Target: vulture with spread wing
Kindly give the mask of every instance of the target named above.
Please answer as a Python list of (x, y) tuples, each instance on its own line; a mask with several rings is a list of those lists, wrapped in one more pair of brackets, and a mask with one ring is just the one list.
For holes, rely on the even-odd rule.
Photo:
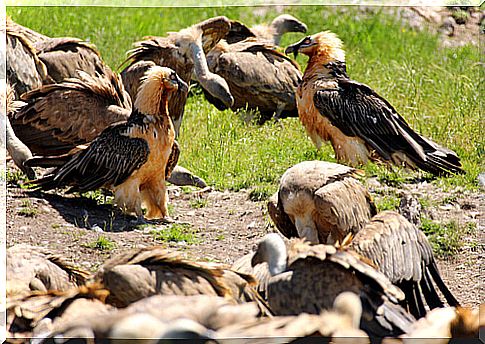
[(381, 272), (388, 277), (390, 281), (400, 288), (406, 296), (402, 303), (416, 318), (422, 317), (426, 314), (425, 301), (429, 309), (445, 306), (444, 305), (433, 284), (435, 284), (450, 306), (459, 306), (458, 302), (442, 280), (432, 252), (432, 248), (424, 233), (395, 211), (383, 211), (372, 218), (351, 240), (347, 247), (372, 261)]
[[(226, 82), (220, 77), (209, 72), (206, 64), (205, 53), (212, 49), (217, 42), (227, 34), (230, 26), (229, 20), (224, 17), (215, 17), (194, 25), (178, 32), (172, 32), (166, 37), (148, 37), (143, 41), (135, 43), (135, 48), (129, 52), (127, 60), (128, 64), (121, 73), (122, 80), (128, 93), (133, 97), (137, 92), (140, 82), (140, 78), (147, 69), (155, 65), (166, 66), (175, 70), (182, 80), (189, 84), (193, 73), (200, 82), (205, 85), (211, 94), (219, 99), (227, 106), (231, 106), (233, 100)], [(184, 111), (187, 96), (187, 92), (175, 92), (169, 100), (169, 111), (174, 124), (176, 135), (178, 135)]]
[(272, 197), (268, 203), (268, 210), (271, 218), (280, 232), (287, 238), (296, 237), (304, 238), (309, 241), (314, 243), (331, 244), (342, 241), (349, 233), (357, 233), (369, 220), (376, 212), (376, 208), (368, 191), (356, 178), (361, 172), (352, 168), (334, 163), (319, 161), (305, 161), (292, 167), (285, 172), (281, 178), (279, 190), (276, 195)]
[(167, 201), (167, 192), (164, 171), (170, 170), (170, 157), (174, 143), (174, 128), (168, 112), (168, 99), (170, 94), (180, 89), (187, 89), (187, 84), (181, 80), (173, 70), (165, 67), (154, 66), (148, 70), (144, 77), (130, 116), (127, 121), (110, 125), (86, 147), (80, 147), (67, 154), (61, 165), (45, 177), (31, 182), (44, 190), (60, 187), (71, 186), (70, 191), (84, 192), (104, 187), (113, 190), (115, 202), (124, 212), (136, 214), (139, 218), (143, 217), (142, 203), (147, 207), (146, 218), (164, 218), (168, 216)]
[(276, 315), (296, 315), (304, 312), (312, 314), (319, 314), (322, 310), (330, 309), (338, 295), (343, 292), (349, 291), (359, 295), (362, 303), (362, 314), (360, 326), (371, 337), (395, 336), (406, 332), (415, 319), (401, 307), (398, 302), (404, 299), (404, 293), (390, 282), (386, 276), (374, 268), (369, 260), (353, 252), (338, 249), (333, 246), (325, 245), (313, 245), (300, 239), (293, 239), (286, 245), (282, 237), (275, 233), (266, 235), (259, 243), (257, 250), (251, 257), (252, 267), (264, 261), (268, 264), (267, 272), (262, 283), (267, 285), (266, 295), (271, 311)]
[(111, 259), (102, 266), (95, 276), (95, 280), (100, 282), (110, 291), (109, 302), (119, 306), (126, 306), (131, 303), (156, 294), (167, 295), (197, 295), (201, 294), (226, 297), (236, 303), (253, 301), (257, 302), (262, 314), (267, 314), (268, 310), (265, 303), (254, 288), (256, 282), (252, 276), (236, 272), (220, 264), (189, 261), (180, 257), (177, 253), (169, 251), (158, 246), (148, 247), (149, 248), (134, 249)]
[(231, 22), (231, 27), (225, 38), (227, 43), (231, 44), (253, 37), (277, 46), (279, 45), (282, 37), (285, 33), (294, 32), (298, 32), (307, 33), (307, 26), (302, 22), (293, 16), (288, 14), (282, 14), (275, 18), (270, 25), (261, 24), (250, 28), (240, 22), (233, 20)]
[(436, 175), (445, 175), (451, 173), (463, 173), (459, 157), (455, 153), (416, 133), (397, 112), (389, 102), (379, 95), (368, 86), (350, 79), (346, 72), (345, 53), (342, 47), (342, 41), (333, 33), (325, 31), (307, 37), (287, 48), (285, 53), (301, 53), (309, 56), (309, 61), (296, 95), (299, 117), (312, 141), (319, 148), (323, 141), (330, 141), (336, 154), (337, 160), (354, 166), (365, 163), (369, 160), (379, 161), (411, 168), (418, 168)]

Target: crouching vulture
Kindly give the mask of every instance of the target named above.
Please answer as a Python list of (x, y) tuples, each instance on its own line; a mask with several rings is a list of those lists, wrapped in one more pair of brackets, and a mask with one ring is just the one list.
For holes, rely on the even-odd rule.
[[(233, 101), (230, 91), (225, 80), (218, 76), (208, 72), (205, 57), (205, 53), (212, 49), (217, 42), (226, 35), (229, 29), (229, 20), (225, 17), (215, 17), (191, 26), (178, 32), (172, 32), (166, 37), (148, 37), (144, 40), (135, 43), (135, 48), (129, 52), (127, 60), (128, 65), (121, 71), (121, 76), (126, 89), (133, 98), (136, 94), (140, 83), (140, 78), (147, 69), (155, 65), (170, 67), (180, 76), (182, 80), (189, 84), (193, 73), (201, 83), (205, 85), (212, 95), (221, 100), (226, 106), (230, 106)], [(169, 111), (174, 124), (176, 135), (178, 136), (183, 116), (187, 93), (178, 92), (173, 94), (169, 100)]]
[(459, 157), (455, 153), (416, 133), (398, 113), (389, 102), (379, 95), (368, 86), (350, 79), (346, 72), (345, 53), (342, 47), (342, 41), (333, 33), (325, 31), (307, 37), (287, 48), (285, 53), (301, 53), (309, 56), (308, 64), (296, 94), (299, 117), (308, 134), (316, 146), (320, 147), (323, 141), (330, 141), (336, 154), (337, 160), (354, 166), (366, 163), (370, 160), (412, 168), (418, 168), (435, 175), (445, 175), (451, 173), (463, 173)]
[(236, 272), (223, 265), (219, 264), (189, 261), (180, 257), (177, 253), (168, 251), (158, 246), (139, 249), (134, 249), (108, 260), (99, 270), (94, 279), (103, 284), (110, 292), (108, 302), (118, 306), (125, 306), (146, 297), (159, 294), (164, 295), (197, 295), (201, 294), (225, 297), (236, 303), (253, 301), (257, 302), (262, 314), (269, 314), (267, 306), (255, 289), (256, 282), (252, 276)]
[(266, 235), (259, 243), (257, 250), (251, 257), (251, 265), (256, 266), (265, 261), (268, 265), (268, 270), (262, 283), (267, 285), (266, 295), (271, 311), (276, 315), (296, 315), (301, 313), (320, 314), (321, 311), (330, 309), (339, 294), (348, 291), (359, 295), (362, 305), (362, 314), (359, 327), (371, 337), (395, 336), (407, 332), (411, 324), (416, 320), (397, 303), (404, 299), (404, 293), (390, 282), (386, 276), (374, 268), (368, 260), (354, 253), (348, 252), (329, 245), (313, 245), (300, 239), (293, 239), (286, 245), (282, 237), (275, 233)]
[(127, 121), (116, 123), (108, 127), (87, 146), (77, 148), (67, 155), (61, 165), (44, 177), (30, 182), (45, 190), (71, 185), (70, 192), (84, 192), (104, 187), (113, 190), (115, 202), (124, 212), (143, 217), (142, 203), (147, 207), (146, 217), (150, 219), (168, 217), (167, 192), (164, 171), (170, 170), (174, 163), (169, 160), (174, 142), (174, 128), (168, 112), (168, 95), (180, 89), (187, 89), (187, 84), (181, 80), (173, 70), (165, 67), (154, 66), (148, 70), (144, 77), (130, 116)]
[(321, 161), (306, 161), (289, 168), (281, 177), (279, 189), (276, 195), (272, 197), (268, 203), (268, 210), (271, 218), (280, 232), (288, 238), (295, 237), (304, 238), (313, 243), (331, 244), (342, 241), (348, 233), (357, 233), (377, 211), (369, 193), (361, 183), (356, 179), (362, 172), (347, 166)]
[(358, 176), (358, 171), (350, 167), (327, 162), (315, 161), (307, 161), (296, 165), (287, 170), (281, 179), (279, 191), (268, 203), (268, 211), (278, 230), (287, 238), (300, 237), (313, 243), (347, 245), (350, 249), (373, 262), (379, 271), (388, 277), (390, 281), (402, 289), (407, 297), (400, 303), (417, 318), (426, 315), (425, 302), (430, 309), (444, 306), (434, 287), (434, 282), (450, 306), (458, 306), (458, 302), (441, 279), (433, 254), (432, 249), (424, 233), (395, 211), (385, 211), (378, 214), (368, 191), (354, 177)]

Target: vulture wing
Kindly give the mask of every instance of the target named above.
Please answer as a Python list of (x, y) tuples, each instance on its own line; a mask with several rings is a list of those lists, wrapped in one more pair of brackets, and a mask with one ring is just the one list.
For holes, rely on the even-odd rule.
[(426, 313), (422, 299), (423, 295), (430, 308), (442, 307), (443, 304), (434, 288), (432, 281), (434, 280), (450, 305), (455, 306), (459, 305), (440, 277), (433, 255), (432, 249), (424, 233), (413, 225), (402, 216), (392, 211), (384, 211), (373, 217), (371, 221), (353, 238), (348, 247), (374, 262), (379, 270), (389, 278), (391, 282), (398, 286), (405, 292), (406, 297), (403, 303), (415, 317), (423, 317)]
[(449, 172), (462, 172), (458, 157), (452, 152), (448, 150), (443, 150), (437, 145), (433, 146), (429, 141), (413, 131), (405, 121), (389, 103), (366, 85), (344, 78), (338, 78), (338, 87), (333, 89), (326, 89), (318, 90), (314, 96), (314, 104), (321, 114), (329, 118), (332, 124), (341, 130), (345, 135), (353, 137), (357, 136), (362, 139), (384, 159), (388, 161), (394, 161), (394, 154), (398, 152), (403, 153), (418, 167), (433, 174), (441, 174)]
[(217, 17), (211, 18), (194, 25), (202, 30), (202, 43), (203, 49), (206, 54), (213, 49), (216, 44), (227, 35), (231, 27), (231, 21), (227, 18), (223, 16), (219, 16)]
[(77, 71), (80, 70), (85, 72), (92, 76), (103, 73), (107, 67), (102, 60), (95, 46), (77, 38), (65, 37), (60, 38), (52, 38), (34, 43), (34, 46), (38, 52), (39, 59), (46, 65), (49, 76), (58, 83), (63, 81), (64, 79), (77, 77)]
[(251, 30), (251, 29), (244, 24), (238, 21), (232, 20), (231, 19), (230, 25), (230, 29), (225, 38), (225, 39), (229, 44), (233, 44), (244, 40), (248, 38), (256, 38), (256, 36)]
[(97, 189), (106, 185), (116, 186), (124, 182), (130, 175), (147, 161), (149, 153), (148, 143), (143, 139), (131, 136), (132, 132), (139, 130), (143, 123), (143, 119), (133, 115), (126, 123), (114, 124), (103, 131), (88, 147), (72, 155), (68, 162), (45, 177), (31, 182), (46, 190), (58, 187), (71, 186), (70, 192), (84, 192)]
[(97, 137), (105, 128), (114, 123), (127, 120), (131, 112), (131, 100), (124, 90), (120, 80), (117, 75), (110, 71), (106, 74), (92, 77), (85, 73), (79, 73), (80, 79), (67, 79), (59, 84), (46, 85), (25, 94), (21, 97), (29, 103), (17, 111), (12, 121), (12, 125), (19, 138), (29, 146), (34, 153), (45, 155), (60, 154), (66, 153), (77, 145), (86, 143)]

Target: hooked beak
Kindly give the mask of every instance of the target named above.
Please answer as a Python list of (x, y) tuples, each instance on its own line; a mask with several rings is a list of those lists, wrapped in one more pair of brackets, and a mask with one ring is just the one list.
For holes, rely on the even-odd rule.
[(291, 53), (293, 53), (295, 58), (296, 58), (299, 52), (302, 47), (306, 47), (311, 46), (307, 42), (305, 45), (305, 41), (309, 40), (309, 35), (301, 40), (289, 46), (285, 49), (285, 54), (288, 55)]
[(259, 251), (256, 251), (251, 260), (251, 266), (253, 267), (263, 262), (261, 255), (260, 256)]
[(177, 79), (176, 81), (178, 86), (178, 90), (182, 92), (183, 93), (188, 93), (188, 86), (186, 82), (184, 81), (177, 75)]
[(302, 23), (300, 23), (296, 28), (296, 32), (299, 32), (306, 33), (308, 29), (307, 28), (306, 24)]

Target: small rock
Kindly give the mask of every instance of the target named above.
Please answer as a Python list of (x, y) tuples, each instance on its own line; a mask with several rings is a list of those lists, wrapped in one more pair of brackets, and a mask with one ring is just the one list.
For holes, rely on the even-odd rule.
[(456, 23), (455, 19), (452, 17), (446, 17), (439, 29), (439, 32), (450, 37), (454, 35), (454, 34)]
[(91, 227), (91, 230), (95, 231), (93, 232), (97, 232), (99, 233), (104, 232), (102, 228), (97, 225), (95, 225)]
[(422, 208), (421, 204), (418, 199), (418, 198), (408, 193), (404, 193), (401, 199), (399, 207), (399, 213), (409, 221), (413, 224), (419, 228), (421, 225), (421, 212)]
[(485, 188), (485, 172), (481, 172), (478, 176), (477, 178), (478, 180), (479, 185), (483, 188)]
[(247, 225), (248, 230), (249, 229), (252, 229), (256, 227), (256, 223), (257, 222), (253, 221), (251, 223)]

